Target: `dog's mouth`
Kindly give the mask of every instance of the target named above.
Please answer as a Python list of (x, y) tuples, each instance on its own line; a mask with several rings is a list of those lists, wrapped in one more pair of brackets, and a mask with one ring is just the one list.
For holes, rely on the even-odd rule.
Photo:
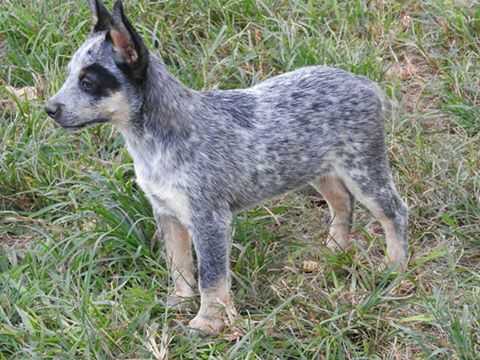
[(109, 120), (108, 119), (100, 118), (99, 119), (95, 119), (81, 124), (75, 125), (67, 125), (59, 123), (60, 126), (65, 129), (70, 130), (79, 130), (85, 128), (89, 126), (93, 126), (93, 125), (105, 123), (109, 122)]

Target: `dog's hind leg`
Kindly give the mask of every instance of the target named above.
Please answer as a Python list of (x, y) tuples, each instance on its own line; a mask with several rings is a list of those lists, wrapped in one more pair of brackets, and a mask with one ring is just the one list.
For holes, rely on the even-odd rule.
[(342, 249), (347, 249), (350, 245), (349, 233), (350, 233), (353, 215), (353, 211), (354, 199), (339, 177), (335, 175), (330, 175), (326, 176), (322, 176), (310, 184), (323, 196), (327, 203), (330, 211), (330, 223), (329, 236), (327, 240), (327, 246), (333, 250)]
[(408, 224), (408, 211), (407, 207), (398, 194), (395, 188), (390, 171), (385, 159), (379, 159), (373, 162), (371, 158), (370, 161), (358, 162), (356, 168), (341, 167), (337, 170), (346, 186), (356, 199), (366, 206), (381, 224), (384, 230), (387, 244), (387, 256), (391, 264), (396, 266), (403, 270), (405, 269), (407, 264), (408, 250), (407, 230)]
[(195, 295), (196, 289), (196, 281), (194, 275), (194, 271), (191, 236), (185, 227), (174, 217), (169, 215), (157, 215), (158, 237), (165, 242), (165, 247), (167, 259), (167, 263), (174, 286), (174, 292), (168, 296), (167, 303), (171, 306), (181, 305), (182, 301)]

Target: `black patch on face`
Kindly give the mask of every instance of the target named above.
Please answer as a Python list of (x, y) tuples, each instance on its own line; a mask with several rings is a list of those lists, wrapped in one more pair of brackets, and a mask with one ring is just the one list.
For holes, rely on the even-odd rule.
[(86, 92), (97, 98), (101, 98), (110, 96), (113, 93), (119, 90), (121, 86), (120, 83), (112, 73), (107, 69), (99, 64), (95, 63), (83, 69), (82, 73), (79, 80), (80, 82), (80, 87)]

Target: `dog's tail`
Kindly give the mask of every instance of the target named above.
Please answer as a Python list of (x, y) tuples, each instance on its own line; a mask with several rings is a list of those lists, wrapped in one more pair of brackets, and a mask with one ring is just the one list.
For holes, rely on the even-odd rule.
[(368, 78), (364, 76), (358, 76), (361, 78), (365, 85), (369, 87), (373, 91), (380, 102), (381, 106), (381, 110), (384, 121), (390, 120), (394, 120), (396, 116), (398, 105), (397, 101), (388, 97), (386, 93), (380, 86), (377, 82), (373, 81)]
[(371, 81), (372, 86), (374, 91), (381, 103), (381, 108), (383, 115), (384, 120), (386, 121), (388, 120), (395, 121), (398, 107), (398, 102), (395, 100), (387, 96), (386, 92), (382, 89), (378, 83)]

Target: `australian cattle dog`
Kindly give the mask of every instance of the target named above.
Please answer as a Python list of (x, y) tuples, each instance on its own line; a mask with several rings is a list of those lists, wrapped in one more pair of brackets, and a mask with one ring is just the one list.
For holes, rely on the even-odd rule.
[[(214, 335), (225, 327), (225, 314), (235, 312), (230, 293), (229, 260), (232, 218), (236, 213), (277, 195), (311, 184), (318, 190), (328, 203), (332, 219), (327, 245), (336, 250), (349, 247), (354, 197), (367, 208), (384, 228), (388, 261), (399, 268), (405, 268), (407, 261), (407, 208), (395, 189), (386, 153), (384, 134), (385, 101), (376, 84), (367, 79), (339, 69), (322, 66), (306, 67), (271, 78), (250, 88), (234, 90), (197, 91), (187, 88), (171, 75), (159, 56), (149, 51), (142, 38), (125, 15), (121, 1), (117, 1), (111, 14), (99, 0), (89, 0), (94, 20), (93, 30), (85, 42), (73, 56), (68, 66), (68, 76), (60, 91), (47, 102), (47, 114), (64, 128), (77, 129), (100, 123), (111, 123), (119, 130), (133, 159), (137, 181), (151, 203), (161, 236), (164, 241), (174, 288), (169, 300), (172, 305), (195, 295), (198, 287), (202, 299), (198, 313), (189, 323), (189, 327)], [(197, 256), (199, 285), (195, 277), (192, 243)]]

